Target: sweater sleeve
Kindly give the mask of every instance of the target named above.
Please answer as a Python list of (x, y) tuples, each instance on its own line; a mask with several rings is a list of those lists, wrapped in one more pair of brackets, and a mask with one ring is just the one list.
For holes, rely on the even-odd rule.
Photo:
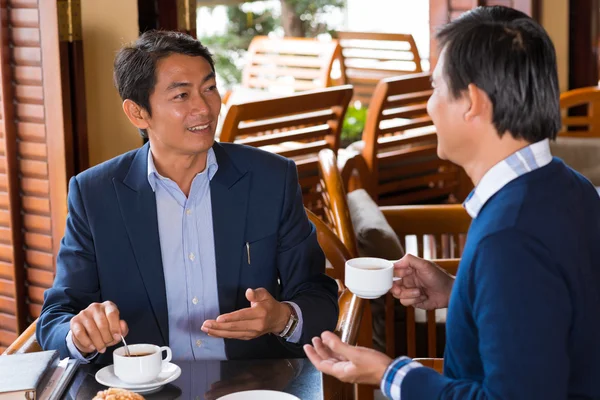
[(471, 282), (468, 296), (478, 334), (478, 343), (473, 343), (478, 349), (483, 366), (484, 376), (482, 382), (463, 377), (459, 379), (450, 379), (428, 368), (412, 368), (405, 371), (397, 399), (493, 399), (527, 400), (532, 399), (564, 399), (568, 397), (569, 362), (568, 353), (568, 341), (572, 309), (566, 282), (562, 276), (548, 249), (530, 235), (511, 229), (496, 233), (484, 239), (478, 247), (468, 276)]

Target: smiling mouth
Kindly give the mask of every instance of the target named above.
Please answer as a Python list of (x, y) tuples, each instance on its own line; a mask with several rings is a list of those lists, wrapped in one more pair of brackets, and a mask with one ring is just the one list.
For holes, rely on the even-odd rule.
[(210, 122), (209, 124), (199, 125), (198, 125), (188, 128), (187, 129), (192, 132), (198, 132), (203, 131), (209, 128), (210, 126)]

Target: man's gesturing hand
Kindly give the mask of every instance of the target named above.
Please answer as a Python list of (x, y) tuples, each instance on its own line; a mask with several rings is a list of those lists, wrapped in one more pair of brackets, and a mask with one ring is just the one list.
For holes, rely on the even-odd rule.
[(227, 314), (220, 315), (216, 320), (206, 320), (201, 329), (208, 334), (215, 337), (247, 340), (255, 338), (267, 333), (279, 333), (283, 331), (290, 317), (291, 313), (290, 306), (284, 303), (281, 303), (272, 297), (266, 289), (262, 288), (254, 289), (247, 289), (246, 296), (251, 303), (251, 307), (243, 309)]

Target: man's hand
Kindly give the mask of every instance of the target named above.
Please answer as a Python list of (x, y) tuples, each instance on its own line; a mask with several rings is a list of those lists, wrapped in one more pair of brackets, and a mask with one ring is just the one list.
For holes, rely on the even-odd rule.
[(412, 306), (427, 310), (432, 310), (447, 307), (454, 281), (454, 277), (434, 263), (408, 254), (394, 264), (394, 275), (403, 279), (395, 281), (391, 291), (394, 297), (398, 298), (404, 306)]
[(309, 359), (318, 370), (326, 374), (331, 375), (344, 382), (355, 383), (369, 384), (378, 386), (383, 378), (386, 370), (393, 360), (388, 356), (375, 350), (363, 347), (356, 347), (344, 343), (334, 334), (330, 332), (324, 332), (320, 338), (316, 337), (312, 339), (313, 345), (305, 345), (304, 349)]
[(73, 342), (79, 351), (85, 355), (97, 351), (104, 354), (106, 347), (114, 345), (121, 340), (121, 335), (125, 337), (128, 332), (128, 327), (126, 322), (119, 319), (119, 311), (115, 304), (109, 301), (101, 303), (93, 303), (70, 320), (70, 327), (72, 334)]
[(251, 302), (251, 307), (240, 310), (227, 314), (220, 315), (216, 320), (209, 320), (205, 321), (201, 329), (206, 333), (215, 337), (247, 340), (256, 338), (267, 333), (273, 333), (278, 334), (283, 331), (291, 315), (291, 311), (288, 305), (279, 302), (272, 297), (266, 289), (262, 288), (254, 289), (248, 289), (246, 292), (246, 298)]

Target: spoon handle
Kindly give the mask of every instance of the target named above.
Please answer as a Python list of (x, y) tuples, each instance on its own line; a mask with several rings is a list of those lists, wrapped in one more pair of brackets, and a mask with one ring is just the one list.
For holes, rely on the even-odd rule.
[(121, 334), (121, 339), (123, 343), (125, 350), (126, 355), (129, 357), (131, 356), (131, 355), (128, 348), (127, 343), (126, 343), (124, 338)]

